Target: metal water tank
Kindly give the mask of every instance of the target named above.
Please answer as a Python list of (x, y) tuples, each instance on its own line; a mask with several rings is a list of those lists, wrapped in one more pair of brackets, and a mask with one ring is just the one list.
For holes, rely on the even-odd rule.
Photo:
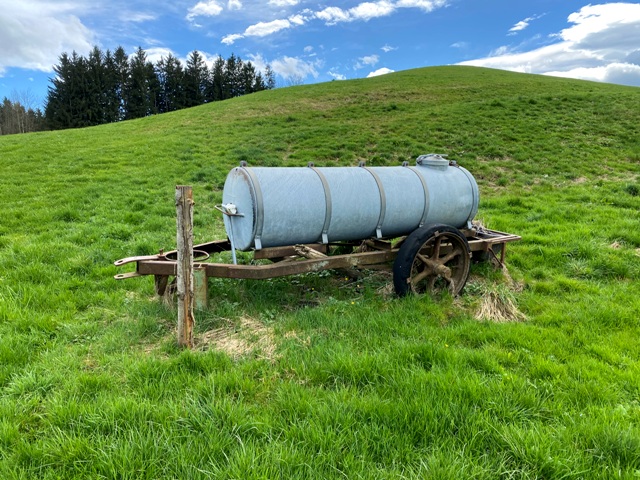
[(389, 238), (406, 235), (424, 224), (441, 223), (460, 228), (469, 226), (478, 209), (479, 194), (476, 181), (467, 170), (436, 154), (419, 156), (415, 167), (406, 165), (395, 167), (316, 167), (311, 164), (307, 167), (249, 167), (245, 165), (235, 168), (228, 174), (223, 191), (223, 206), (226, 212), (236, 213), (224, 216), (225, 229), (238, 250), (246, 250), (289, 245), (365, 239), (370, 237)]

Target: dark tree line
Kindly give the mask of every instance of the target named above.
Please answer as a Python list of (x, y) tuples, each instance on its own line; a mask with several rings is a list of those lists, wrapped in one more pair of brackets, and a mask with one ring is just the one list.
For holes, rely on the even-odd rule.
[(163, 58), (154, 65), (147, 58), (146, 52), (140, 47), (130, 58), (122, 47), (103, 53), (97, 46), (86, 58), (74, 52), (70, 55), (63, 53), (54, 69), (56, 75), (49, 86), (45, 109), (46, 125), (52, 129), (76, 128), (114, 122), (168, 112), (209, 102), (223, 100), (275, 87), (275, 75), (268, 65), (264, 73), (259, 71), (249, 62), (245, 62), (233, 54), (226, 60), (219, 56), (209, 69), (199, 51), (190, 52), (185, 66), (171, 54)]

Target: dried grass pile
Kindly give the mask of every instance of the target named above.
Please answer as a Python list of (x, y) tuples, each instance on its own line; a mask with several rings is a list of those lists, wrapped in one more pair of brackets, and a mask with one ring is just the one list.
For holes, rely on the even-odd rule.
[(475, 316), (476, 320), (500, 323), (517, 322), (521, 322), (526, 320), (526, 316), (518, 309), (515, 303), (515, 299), (513, 293), (504, 286), (500, 286), (494, 290), (485, 292), (482, 297), (479, 307), (476, 312)]
[(272, 329), (255, 320), (248, 317), (241, 317), (239, 325), (230, 325), (206, 332), (197, 341), (198, 348), (202, 350), (213, 349), (223, 352), (235, 359), (253, 354), (257, 354), (261, 358), (271, 360), (275, 359), (277, 346), (274, 333)]

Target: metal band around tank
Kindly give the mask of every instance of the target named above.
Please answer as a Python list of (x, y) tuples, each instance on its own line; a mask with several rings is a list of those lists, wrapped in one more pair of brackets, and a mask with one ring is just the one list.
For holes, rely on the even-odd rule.
[(264, 222), (264, 208), (263, 195), (257, 178), (255, 174), (249, 167), (244, 166), (240, 167), (248, 176), (255, 195), (256, 211), (254, 235), (254, 240), (255, 250), (262, 250), (261, 238)]
[(420, 172), (414, 167), (404, 165), (416, 174), (420, 180), (423, 188), (424, 194), (424, 207), (422, 217), (419, 224), (419, 227), (422, 227), (426, 222), (427, 217), (429, 212), (429, 192), (428, 187), (426, 181)]
[(456, 167), (463, 172), (471, 184), (471, 188), (473, 199), (471, 210), (467, 219), (467, 227), (471, 228), (473, 218), (474, 218), (478, 211), (479, 205), (479, 192), (476, 181), (470, 172), (464, 168), (456, 165)]
[(368, 171), (374, 178), (379, 190), (381, 204), (379, 217), (376, 229), (376, 234), (377, 238), (382, 238), (382, 234), (381, 230), (384, 220), (386, 212), (386, 195), (384, 190), (383, 185), (378, 175), (374, 171), (367, 167), (361, 164), (360, 167)]
[(318, 176), (322, 184), (324, 190), (326, 206), (325, 218), (322, 230), (321, 241), (324, 245), (328, 243), (328, 233), (331, 221), (332, 213), (332, 203), (331, 194), (328, 183), (325, 176), (319, 169), (315, 167), (313, 163), (309, 163), (308, 167), (314, 171)]

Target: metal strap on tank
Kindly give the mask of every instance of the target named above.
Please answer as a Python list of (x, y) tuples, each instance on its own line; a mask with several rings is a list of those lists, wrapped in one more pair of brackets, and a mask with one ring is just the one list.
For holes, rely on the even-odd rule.
[(422, 217), (419, 224), (419, 227), (422, 227), (426, 222), (427, 217), (429, 212), (429, 194), (428, 187), (426, 181), (420, 172), (414, 167), (409, 166), (405, 163), (403, 166), (407, 167), (417, 175), (422, 185), (424, 193), (424, 207)]
[(324, 224), (322, 230), (321, 242), (324, 244), (328, 244), (328, 232), (332, 216), (332, 203), (331, 194), (327, 180), (323, 173), (310, 162), (307, 166), (311, 169), (317, 174), (322, 184), (324, 190), (326, 206), (326, 210)]
[(459, 170), (463, 172), (469, 181), (471, 189), (473, 200), (472, 206), (469, 215), (467, 219), (467, 228), (472, 228), (472, 221), (478, 211), (479, 203), (479, 193), (477, 189), (477, 184), (471, 173), (464, 168), (455, 165)]
[(377, 238), (382, 238), (382, 234), (381, 230), (384, 220), (386, 212), (386, 195), (381, 181), (378, 175), (371, 169), (365, 166), (363, 162), (358, 166), (368, 171), (372, 175), (375, 180), (379, 190), (381, 204), (380, 213), (376, 229), (376, 234)]
[(249, 177), (255, 194), (256, 206), (256, 218), (254, 242), (256, 250), (262, 250), (261, 238), (264, 222), (264, 208), (263, 195), (257, 178), (254, 172), (248, 166), (242, 166), (241, 168)]

